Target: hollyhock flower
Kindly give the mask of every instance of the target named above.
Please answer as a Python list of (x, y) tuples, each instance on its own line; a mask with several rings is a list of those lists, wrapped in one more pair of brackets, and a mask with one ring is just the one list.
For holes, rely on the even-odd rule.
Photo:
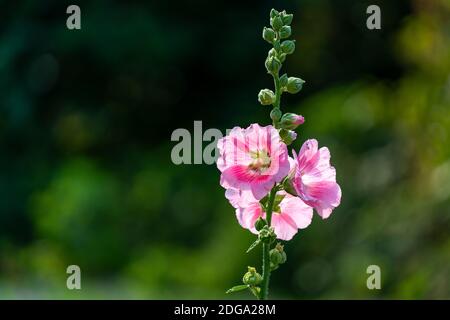
[[(302, 201), (300, 198), (293, 196), (283, 191), (279, 191), (276, 196), (274, 208), (272, 215), (271, 226), (273, 227), (278, 239), (289, 241), (298, 231), (298, 229), (305, 229), (311, 222), (313, 214), (313, 209)], [(252, 196), (248, 194), (243, 196), (246, 197), (247, 205), (246, 207), (238, 207), (236, 210), (236, 215), (239, 222), (242, 227), (248, 229), (253, 233), (257, 234), (255, 227), (256, 220), (260, 217), (265, 218), (266, 214), (258, 200), (249, 198)], [(237, 194), (233, 194), (237, 197)]]
[(340, 187), (336, 182), (336, 171), (330, 164), (330, 153), (327, 147), (318, 148), (318, 142), (314, 139), (310, 139), (305, 142), (297, 155), (293, 152), (295, 163), (295, 168), (291, 173), (292, 177), (290, 182), (296, 193), (305, 203), (315, 208), (319, 215), (324, 219), (328, 218), (332, 212), (334, 208), (340, 204), (341, 196), (341, 191)]
[(257, 124), (253, 124), (245, 129), (238, 127), (233, 128), (230, 133), (218, 142), (219, 157), (217, 161), (217, 167), (222, 172), (221, 177), (221, 185), (227, 189), (232, 188), (251, 192), (254, 198), (258, 200), (262, 199), (271, 189), (274, 185), (282, 180), (287, 174), (289, 170), (289, 165), (287, 147), (281, 140), (278, 131), (272, 126), (261, 127)]

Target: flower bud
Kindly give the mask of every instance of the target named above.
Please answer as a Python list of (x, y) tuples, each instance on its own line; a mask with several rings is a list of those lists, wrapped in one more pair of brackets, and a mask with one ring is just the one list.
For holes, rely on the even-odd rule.
[(261, 241), (262, 242), (268, 244), (272, 243), (276, 238), (276, 235), (274, 231), (273, 227), (269, 227), (266, 225), (260, 230), (258, 236)]
[(264, 27), (262, 37), (263, 35), (263, 39), (272, 44), (275, 39), (276, 35), (273, 29)]
[(285, 251), (281, 252), (282, 258), (280, 264), (284, 264), (287, 260), (287, 256), (285, 252), (283, 252)]
[(280, 52), (281, 48), (281, 45), (279, 40), (276, 40), (273, 44), (274, 48), (276, 52)]
[(287, 26), (291, 24), (293, 19), (293, 14), (287, 14), (286, 12), (282, 12), (280, 16), (281, 16), (283, 23), (283, 24)]
[(275, 31), (279, 31), (281, 30), (283, 26), (283, 22), (281, 17), (279, 16), (275, 16), (275, 17), (270, 19), (270, 23), (271, 25)]
[(282, 245), (280, 244), (282, 243), (277, 243), (277, 246), (276, 244), (275, 248), (279, 253), (280, 251), (281, 257), (280, 264), (284, 264), (287, 260), (287, 256), (284, 250), (284, 246)]
[(288, 176), (283, 182), (283, 189), (288, 193), (294, 196), (298, 196), (298, 194), (293, 184), (293, 176)]
[(280, 132), (280, 136), (283, 141), (286, 145), (289, 145), (296, 139), (297, 135), (294, 131), (283, 129), (281, 129)]
[(270, 14), (270, 18), (273, 18), (279, 15), (280, 13), (276, 10), (275, 9), (271, 9)]
[(286, 58), (286, 54), (285, 53), (281, 53), (279, 57), (281, 63), (283, 63), (284, 62)]
[(281, 128), (289, 130), (293, 130), (295, 129), (305, 121), (303, 116), (292, 113), (287, 113), (282, 116), (280, 123)]
[(302, 87), (305, 82), (305, 81), (299, 78), (293, 77), (289, 77), (288, 80), (288, 82), (286, 86), (286, 91), (292, 94), (298, 93), (302, 88)]
[(281, 67), (281, 63), (277, 58), (272, 56), (272, 57), (269, 56), (266, 60), (265, 65), (268, 72), (272, 74), (277, 74), (279, 71)]
[(283, 258), (281, 252), (275, 248), (271, 250), (270, 250), (269, 254), (271, 263), (274, 263), (272, 264), (276, 265), (280, 264)]
[(258, 100), (261, 104), (262, 105), (270, 105), (274, 103), (275, 101), (275, 96), (274, 92), (268, 89), (264, 89), (260, 91), (258, 95)]
[(268, 57), (276, 57), (277, 52), (276, 51), (274, 48), (271, 48), (268, 53)]
[(291, 40), (286, 40), (281, 43), (281, 50), (286, 54), (292, 54), (295, 50), (295, 42)]
[(280, 77), (279, 81), (280, 79), (280, 84), (283, 88), (284, 87), (286, 86), (288, 82), (288, 78), (287, 74), (284, 74)]
[(262, 230), (266, 225), (266, 221), (260, 217), (259, 217), (255, 223), (255, 229), (258, 231)]
[(258, 273), (257, 273), (255, 268), (251, 267), (248, 267), (248, 272), (245, 273), (242, 280), (244, 284), (248, 285), (252, 285), (252, 286), (260, 284), (262, 281), (262, 276)]
[(280, 109), (278, 108), (273, 108), (270, 113), (270, 117), (274, 122), (278, 122), (281, 118), (282, 117), (282, 113)]
[(291, 34), (291, 27), (289, 26), (284, 26), (282, 27), (281, 27), (279, 31), (280, 37), (281, 39), (288, 38)]

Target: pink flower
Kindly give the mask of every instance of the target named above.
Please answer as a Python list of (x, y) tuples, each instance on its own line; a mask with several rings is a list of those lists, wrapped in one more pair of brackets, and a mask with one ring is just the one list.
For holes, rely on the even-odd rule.
[(230, 133), (218, 142), (219, 157), (217, 161), (217, 167), (222, 172), (221, 177), (221, 185), (227, 189), (232, 188), (251, 192), (254, 198), (258, 200), (262, 199), (271, 189), (274, 185), (282, 180), (287, 174), (289, 170), (289, 165), (287, 147), (281, 140), (278, 131), (272, 126), (261, 127), (257, 124), (252, 124), (246, 130), (238, 127), (233, 128)]
[(336, 182), (336, 171), (330, 164), (330, 153), (327, 147), (318, 148), (318, 142), (314, 139), (310, 139), (305, 142), (297, 156), (293, 150), (295, 165), (295, 169), (291, 182), (298, 196), (307, 204), (315, 208), (320, 216), (324, 219), (328, 218), (332, 212), (332, 210), (340, 204), (341, 196), (341, 191), (340, 187)]
[[(271, 226), (273, 227), (278, 239), (289, 241), (298, 231), (298, 229), (305, 229), (311, 222), (313, 214), (313, 209), (302, 201), (300, 198), (293, 196), (283, 191), (277, 193), (275, 206), (272, 215)], [(238, 207), (236, 210), (236, 215), (239, 222), (242, 227), (248, 229), (253, 233), (257, 234), (258, 233), (255, 228), (255, 223), (258, 218), (261, 217), (265, 219), (266, 214), (262, 208), (258, 200), (254, 199), (252, 200), (249, 194), (242, 195), (247, 202), (247, 206), (243, 207)], [(240, 196), (236, 192), (234, 200)]]

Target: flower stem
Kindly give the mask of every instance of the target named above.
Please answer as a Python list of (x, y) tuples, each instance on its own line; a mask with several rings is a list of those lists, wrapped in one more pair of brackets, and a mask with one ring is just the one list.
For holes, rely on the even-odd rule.
[[(272, 74), (274, 80), (275, 98), (275, 102), (273, 103), (273, 107), (276, 108), (280, 109), (280, 104), (282, 89), (281, 91), (281, 86), (279, 74), (279, 70), (278, 72)], [(280, 37), (279, 32), (276, 32), (276, 41), (279, 41)], [(273, 121), (273, 124), (276, 128), (277, 126), (277, 122), (279, 121)], [(277, 58), (279, 58), (278, 51), (277, 53)]]
[[(270, 243), (263, 243), (263, 266), (262, 264), (263, 279), (261, 288), (260, 299), (265, 301), (268, 297), (269, 286), (270, 274), (271, 270), (270, 269)], [(268, 203), (266, 211), (266, 217), (267, 225), (270, 226), (271, 222), (272, 215), (274, 202), (278, 187), (274, 186), (271, 191), (269, 195)]]
[(281, 86), (279, 76), (279, 74), (275, 74), (274, 76), (273, 74), (275, 89), (275, 98), (274, 107), (276, 108), (280, 108), (281, 92)]

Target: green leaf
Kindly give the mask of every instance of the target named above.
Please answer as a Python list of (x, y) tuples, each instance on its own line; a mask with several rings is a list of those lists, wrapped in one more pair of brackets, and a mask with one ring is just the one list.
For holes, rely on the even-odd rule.
[(239, 285), (235, 286), (226, 291), (226, 294), (234, 293), (237, 292), (242, 291), (249, 288), (251, 286), (249, 285)]
[(254, 241), (248, 249), (247, 249), (246, 253), (248, 253), (252, 250), (257, 246), (260, 244), (261, 240), (258, 238), (255, 242)]

